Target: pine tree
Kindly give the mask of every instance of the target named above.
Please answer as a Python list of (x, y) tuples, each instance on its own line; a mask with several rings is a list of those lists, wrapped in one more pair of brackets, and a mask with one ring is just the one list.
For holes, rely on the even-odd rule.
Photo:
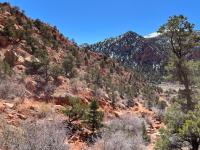
[[(193, 95), (195, 93), (192, 87), (194, 87), (194, 77), (192, 74), (194, 68), (191, 69), (188, 62), (191, 62), (187, 58), (188, 54), (190, 54), (193, 48), (199, 44), (199, 38), (194, 30), (194, 24), (189, 23), (186, 17), (181, 15), (179, 16), (175, 16), (171, 17), (167, 23), (161, 27), (159, 31), (164, 34), (169, 38), (170, 44), (170, 49), (172, 53), (172, 57), (170, 60), (168, 70), (173, 80), (178, 80), (184, 87), (184, 89), (179, 91), (178, 99), (175, 99), (166, 113), (165, 118), (166, 129), (162, 129), (161, 136), (156, 145), (156, 149), (162, 150), (166, 150), (175, 148), (176, 149), (180, 149), (184, 146), (184, 142), (187, 141), (190, 145), (192, 150), (198, 150), (200, 143), (200, 108), (198, 100), (198, 95)], [(172, 137), (176, 137), (176, 141), (172, 141)]]
[(193, 48), (199, 44), (199, 39), (198, 35), (194, 31), (194, 24), (190, 23), (187, 19), (187, 18), (182, 15), (178, 16), (174, 16), (170, 18), (167, 23), (160, 27), (159, 32), (165, 34), (169, 39), (170, 45), (170, 49), (172, 53), (171, 61), (172, 67), (171, 72), (170, 72), (173, 76), (173, 78), (178, 80), (180, 83), (184, 85), (184, 92), (183, 90), (184, 95), (182, 95), (187, 101), (185, 108), (185, 109), (190, 110), (194, 109), (194, 103), (192, 100), (192, 96), (191, 86), (192, 82), (190, 76), (190, 72), (187, 65), (187, 60), (186, 56), (191, 53), (192, 48)]
[(91, 102), (89, 110), (87, 117), (87, 121), (86, 121), (90, 129), (91, 129), (93, 134), (104, 125), (102, 124), (103, 118), (103, 112), (98, 110), (99, 109), (99, 105), (96, 99), (95, 99)]

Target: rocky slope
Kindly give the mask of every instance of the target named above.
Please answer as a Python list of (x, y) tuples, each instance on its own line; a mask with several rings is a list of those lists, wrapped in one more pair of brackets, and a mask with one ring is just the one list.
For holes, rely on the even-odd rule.
[[(66, 120), (69, 118), (63, 114), (63, 109), (69, 105), (70, 98), (79, 98), (85, 104), (89, 104), (95, 98), (98, 102), (105, 115), (104, 120), (105, 123), (114, 118), (120, 118), (119, 112), (134, 108), (149, 103), (159, 103), (159, 97), (160, 89), (150, 85), (143, 79), (142, 75), (134, 71), (130, 68), (125, 67), (114, 59), (110, 58), (105, 55), (90, 51), (90, 48), (81, 48), (60, 33), (57, 28), (43, 22), (38, 19), (34, 20), (26, 16), (24, 12), (17, 7), (13, 7), (6, 3), (0, 3), (0, 97), (0, 121), (0, 138), (0, 145), (2, 144), (1, 137), (5, 126), (12, 127), (7, 130), (14, 129), (20, 132), (27, 129), (23, 125), (27, 123), (29, 124), (34, 123), (39, 125), (46, 120), (48, 123), (56, 120), (55, 117), (60, 119), (66, 128)], [(153, 45), (149, 45), (145, 39), (135, 33), (129, 32), (124, 35), (119, 37), (117, 41), (124, 41), (124, 44), (131, 43), (136, 40), (137, 42), (120, 51), (112, 51), (112, 57), (115, 57), (120, 52), (124, 61), (128, 59), (130, 51), (138, 46), (145, 50), (145, 54), (138, 47), (137, 51), (131, 51), (131, 57), (137, 58), (137, 62), (155, 64), (163, 61), (160, 57), (162, 52), (156, 52)], [(74, 131), (67, 136), (65, 132), (64, 138), (70, 143), (71, 147), (76, 147), (77, 142), (88, 146), (87, 142), (84, 138), (91, 132), (85, 124), (81, 124), (79, 120), (76, 123), (80, 129)], [(155, 113), (151, 110), (144, 109), (153, 113), (146, 114), (142, 112), (137, 114), (138, 109), (133, 111), (138, 118), (144, 118), (150, 114), (154, 114), (148, 118), (154, 118)], [(49, 137), (54, 137), (53, 132), (44, 130)], [(105, 44), (105, 46), (115, 47), (115, 39), (111, 39), (113, 45)], [(151, 100), (144, 100), (146, 96), (151, 96)], [(123, 40), (128, 37), (132, 37), (126, 41)], [(73, 128), (75, 126), (70, 125), (69, 128)], [(115, 109), (112, 107), (114, 102)], [(117, 45), (122, 48), (123, 45)], [(141, 53), (140, 56), (135, 55)], [(152, 55), (156, 57), (149, 57)], [(39, 144), (46, 144), (44, 142)]]
[(105, 41), (100, 42), (93, 45), (91, 45), (91, 49), (95, 51), (103, 53), (109, 55), (109, 56), (120, 60), (126, 64), (129, 65), (134, 66), (138, 64), (148, 64), (152, 65), (161, 63), (164, 59), (163, 55), (164, 51), (164, 47), (161, 47), (157, 40), (147, 39), (131, 31), (117, 37), (113, 38), (106, 39)]
[[(112, 58), (114, 58), (120, 61), (124, 64), (134, 68), (143, 73), (148, 77), (154, 77), (151, 79), (155, 80), (159, 80), (157, 79), (162, 76), (164, 72), (164, 67), (167, 61), (169, 54), (169, 42), (168, 44), (169, 39), (163, 35), (155, 34), (148, 36), (145, 38), (134, 32), (130, 31), (126, 33), (116, 37), (105, 39), (104, 41), (100, 42), (90, 45), (91, 50), (97, 52), (103, 53)], [(187, 57), (190, 59), (199, 59), (200, 57), (200, 48), (198, 47)], [(199, 33), (198, 30), (197, 33)]]

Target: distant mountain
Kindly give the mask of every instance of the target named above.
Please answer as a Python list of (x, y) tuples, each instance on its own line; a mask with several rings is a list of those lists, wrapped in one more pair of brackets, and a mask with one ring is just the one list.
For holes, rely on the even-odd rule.
[(126, 33), (116, 37), (107, 39), (101, 42), (95, 43), (97, 44), (90, 45), (90, 49), (96, 52), (99, 52), (104, 54), (112, 58), (116, 59), (120, 61), (127, 66), (132, 67), (138, 70), (139, 71), (144, 72), (149, 78), (149, 74), (150, 75), (157, 78), (157, 76), (155, 75), (161, 76), (159, 75), (163, 73), (163, 68), (168, 56), (166, 49), (168, 48), (167, 39), (164, 37), (160, 35), (156, 35), (154, 34), (153, 38), (149, 38), (153, 36), (152, 35), (147, 38), (145, 38), (142, 36), (134, 32), (130, 31)]
[(153, 39), (147, 39), (136, 33), (131, 31), (121, 35), (114, 38), (110, 38), (92, 45), (90, 47), (93, 51), (100, 52), (112, 57), (121, 61), (127, 65), (132, 66), (136, 66), (140, 64), (144, 64), (155, 65), (159, 64), (165, 60), (164, 52), (164, 47), (160, 46), (161, 41), (155, 38)]
[[(144, 37), (134, 32), (130, 31), (123, 34), (121, 35), (116, 37), (105, 39), (104, 41), (96, 43), (97, 44), (90, 45), (90, 49), (93, 51), (102, 53), (112, 58), (116, 59), (120, 61), (124, 64), (130, 67), (132, 67), (146, 74), (146, 77), (150, 75), (156, 77), (156, 78), (164, 73), (164, 67), (168, 58), (169, 54), (169, 40), (166, 36), (155, 33), (150, 34)], [(190, 59), (199, 59), (200, 57), (200, 47), (198, 47), (194, 49), (194, 51), (187, 57)], [(196, 32), (200, 35), (200, 30)]]

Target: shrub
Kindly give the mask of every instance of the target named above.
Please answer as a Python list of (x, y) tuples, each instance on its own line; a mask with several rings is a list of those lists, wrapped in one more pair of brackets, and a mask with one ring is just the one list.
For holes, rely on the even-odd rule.
[(58, 65), (54, 65), (50, 67), (50, 74), (54, 79), (55, 80), (57, 81), (58, 77), (59, 76), (64, 74), (64, 72), (63, 68)]
[(90, 149), (96, 149), (113, 150), (144, 150), (145, 148), (143, 141), (142, 132), (142, 120), (138, 119), (140, 118), (136, 118), (125, 116), (123, 116), (123, 117), (119, 119), (115, 119), (109, 122), (108, 127), (104, 129), (102, 134), (102, 138), (98, 140), (94, 146)]
[(50, 102), (49, 101), (51, 98), (51, 96), (54, 92), (56, 88), (54, 85), (50, 84), (46, 84), (44, 88), (44, 94), (45, 98), (44, 96), (46, 102)]
[(37, 122), (31, 122), (29, 121), (25, 123), (20, 127), (15, 127), (1, 122), (0, 127), (3, 128), (0, 140), (1, 147), (4, 149), (15, 150), (67, 150), (68, 146), (65, 144), (66, 132), (61, 122), (57, 119), (53, 121), (43, 120), (41, 120)]
[(71, 106), (67, 107), (66, 108), (63, 112), (68, 116), (68, 120), (70, 124), (71, 123), (75, 121), (83, 119), (85, 117), (87, 108), (85, 104), (79, 99), (81, 98), (77, 98), (71, 97), (69, 100), (69, 105)]
[(15, 81), (13, 81), (9, 79), (5, 79), (1, 81), (0, 84), (0, 98), (5, 99), (14, 99), (15, 97), (19, 97), (23, 98), (25, 96), (26, 92), (26, 90), (23, 84), (21, 84)]
[(144, 122), (142, 124), (142, 134), (144, 142), (149, 143), (150, 141), (150, 137), (147, 133), (146, 126)]
[(113, 109), (115, 109), (117, 100), (117, 94), (119, 94), (115, 91), (113, 91), (110, 96), (111, 98), (111, 105)]
[(0, 72), (1, 76), (6, 76), (7, 75), (11, 76), (12, 75), (12, 71), (11, 67), (8, 63), (4, 61), (0, 61)]
[(70, 83), (71, 85), (72, 92), (75, 94), (77, 94), (82, 91), (84, 91), (86, 87), (86, 83), (83, 81), (81, 81), (77, 78), (73, 78), (75, 79), (72, 79)]
[(142, 92), (143, 92), (143, 96), (145, 100), (145, 106), (149, 109), (150, 109), (154, 106), (157, 105), (157, 104), (159, 100), (159, 98), (156, 94), (153, 87), (147, 86), (149, 87), (145, 87)]
[(164, 109), (168, 106), (167, 105), (166, 101), (159, 101), (158, 104), (158, 108), (162, 110), (166, 110)]
[(70, 54), (68, 55), (64, 58), (63, 66), (65, 73), (66, 76), (69, 77), (73, 76), (73, 70), (75, 65), (75, 61), (74, 63), (75, 59), (74, 56)]
[(17, 58), (15, 52), (12, 50), (8, 51), (5, 53), (5, 55), (4, 62), (10, 65), (10, 67), (13, 67), (15, 64), (17, 60)]
[(14, 21), (10, 19), (8, 19), (5, 24), (4, 27), (3, 33), (1, 33), (5, 36), (9, 37), (10, 38), (14, 38), (15, 40), (16, 36), (16, 29), (14, 25)]

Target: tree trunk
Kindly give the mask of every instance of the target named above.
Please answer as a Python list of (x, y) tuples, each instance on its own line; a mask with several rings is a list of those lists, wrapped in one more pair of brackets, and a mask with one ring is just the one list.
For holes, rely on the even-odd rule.
[(183, 94), (187, 101), (187, 105), (186, 109), (188, 110), (192, 110), (194, 109), (194, 105), (192, 101), (190, 85), (190, 81), (188, 75), (189, 72), (186, 71), (188, 71), (186, 67), (185, 67), (183, 63), (185, 63), (180, 59), (177, 63), (177, 71), (179, 80), (184, 86), (184, 92)]
[(193, 141), (192, 144), (192, 149), (190, 150), (199, 150), (199, 143), (197, 141)]

